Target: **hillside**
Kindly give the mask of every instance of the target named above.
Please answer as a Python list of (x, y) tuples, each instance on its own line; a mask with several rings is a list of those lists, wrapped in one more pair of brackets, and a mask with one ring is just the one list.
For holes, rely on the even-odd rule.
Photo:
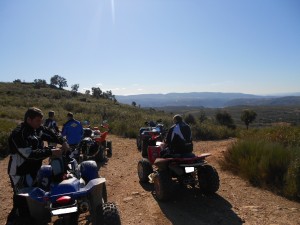
[(114, 134), (126, 137), (135, 137), (137, 134), (140, 127), (143, 126), (145, 121), (162, 119), (166, 123), (171, 122), (171, 116), (166, 113), (135, 107), (117, 102), (105, 96), (95, 97), (86, 94), (76, 93), (62, 89), (48, 87), (37, 88), (31, 83), (0, 83), (0, 118), (4, 120), (16, 121), (22, 121), (25, 111), (30, 107), (35, 106), (41, 109), (47, 117), (47, 111), (54, 110), (56, 114), (56, 119), (61, 127), (66, 121), (66, 116), (69, 111), (73, 112), (76, 119), (80, 121), (89, 120), (92, 126), (99, 126), (103, 120), (108, 120)]
[(191, 93), (179, 93), (157, 94), (149, 94), (133, 95), (123, 96), (117, 95), (116, 98), (119, 102), (126, 104), (130, 104), (134, 101), (135, 102), (142, 107), (153, 107), (153, 108), (166, 106), (170, 107), (175, 106), (180, 106), (214, 108), (222, 108), (228, 106), (235, 106), (240, 105), (255, 106), (259, 105), (272, 106), (276, 105), (281, 106), (300, 105), (300, 98), (299, 93), (292, 93), (295, 95), (285, 96), (266, 96), (254, 95), (239, 93), (232, 93), (210, 92), (193, 92)]
[[(25, 110), (29, 107), (36, 106), (42, 109), (46, 115), (49, 110), (56, 110), (56, 119), (61, 126), (66, 120), (66, 113), (71, 110), (79, 121), (89, 120), (92, 125), (99, 125), (103, 118), (108, 119), (114, 134), (120, 135), (126, 137), (135, 137), (139, 128), (144, 125), (145, 121), (162, 119), (167, 128), (171, 123), (172, 114), (179, 113), (186, 115), (193, 114), (197, 119), (200, 114), (204, 112), (207, 117), (213, 118), (218, 110), (226, 110), (232, 115), (234, 122), (238, 125), (243, 126), (240, 117), (242, 110), (249, 108), (253, 109), (258, 115), (252, 126), (261, 127), (283, 122), (300, 125), (300, 109), (299, 96), (263, 98), (259, 96), (248, 95), (237, 93), (171, 93), (167, 95), (141, 95), (136, 97), (135, 102), (139, 105), (139, 99), (146, 99), (149, 103), (152, 101), (154, 105), (148, 108), (140, 107), (133, 107), (131, 103), (126, 104), (121, 102), (120, 96), (116, 96), (118, 102), (108, 99), (92, 97), (94, 96), (79, 93), (75, 94), (70, 91), (56, 88), (45, 87), (36, 89), (32, 83), (0, 83), (0, 118), (8, 120), (22, 120)], [(192, 102), (212, 102), (208, 104), (215, 104), (226, 101), (229, 106), (225, 106), (221, 108), (197, 106), (183, 106), (187, 98)], [(170, 98), (179, 105), (171, 106), (162, 105), (161, 107), (153, 107), (157, 103), (157, 99), (161, 99), (161, 104)]]

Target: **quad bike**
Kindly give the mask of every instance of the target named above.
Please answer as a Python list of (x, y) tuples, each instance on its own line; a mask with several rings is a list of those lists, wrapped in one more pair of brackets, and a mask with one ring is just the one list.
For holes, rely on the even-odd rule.
[(95, 161), (85, 161), (78, 165), (76, 160), (68, 157), (61, 157), (59, 158), (52, 158), (49, 165), (43, 165), (38, 172), (37, 179), (37, 186), (28, 188), (21, 189), (18, 195), (28, 207), (30, 216), (30, 224), (35, 225), (42, 225), (50, 223), (53, 216), (58, 217), (54, 224), (69, 225), (77, 225), (80, 213), (93, 225), (112, 224), (121, 225), (119, 213), (115, 204), (107, 202), (106, 182), (105, 178), (99, 177), (97, 166)]
[(101, 123), (101, 127), (105, 129), (105, 130), (106, 131), (102, 132), (96, 127), (94, 127), (93, 132), (93, 136), (92, 138), (98, 143), (99, 147), (99, 152), (96, 156), (96, 160), (102, 161), (105, 160), (106, 156), (109, 158), (112, 157), (112, 141), (108, 141), (107, 138), (108, 133), (111, 131), (108, 124), (107, 123), (103, 123), (102, 125)]
[(106, 124), (101, 124), (101, 127), (105, 128), (107, 130), (103, 132), (100, 131), (98, 127), (94, 127), (93, 129), (89, 128), (84, 128), (84, 136), (79, 145), (75, 147), (74, 155), (80, 155), (80, 156), (76, 158), (80, 161), (84, 161), (90, 159), (94, 159), (98, 162), (102, 162), (111, 157), (112, 155), (112, 142), (107, 140), (106, 141), (107, 136), (110, 131), (109, 125), (105, 123)]
[(149, 182), (154, 184), (155, 195), (158, 200), (167, 200), (171, 198), (174, 191), (174, 185), (177, 183), (184, 187), (195, 188), (205, 194), (212, 194), (218, 191), (219, 187), (219, 177), (215, 168), (207, 163), (206, 158), (212, 154), (207, 153), (196, 156), (191, 153), (185, 155), (175, 154), (169, 154), (165, 159), (160, 156), (161, 152), (164, 148), (164, 143), (157, 141), (155, 146), (148, 146), (148, 157), (141, 159), (138, 163), (138, 175), (140, 182)]
[(153, 135), (158, 136), (160, 137), (160, 141), (162, 141), (166, 133), (166, 130), (165, 130), (161, 120), (158, 120), (156, 123), (152, 121), (146, 122), (144, 123), (149, 126), (147, 127), (141, 127), (139, 131), (139, 133), (136, 140), (138, 150), (141, 151), (143, 157), (147, 157), (148, 152), (147, 151), (149, 145), (155, 145), (155, 143), (151, 142), (151, 138)]

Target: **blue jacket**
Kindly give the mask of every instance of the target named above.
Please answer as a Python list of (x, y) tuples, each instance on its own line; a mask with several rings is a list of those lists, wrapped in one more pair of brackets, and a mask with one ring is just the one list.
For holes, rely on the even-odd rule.
[(72, 145), (79, 144), (83, 136), (83, 128), (80, 122), (74, 119), (70, 119), (70, 120), (66, 122), (63, 126), (62, 133), (61, 133), (64, 138), (65, 135), (68, 142), (68, 144)]

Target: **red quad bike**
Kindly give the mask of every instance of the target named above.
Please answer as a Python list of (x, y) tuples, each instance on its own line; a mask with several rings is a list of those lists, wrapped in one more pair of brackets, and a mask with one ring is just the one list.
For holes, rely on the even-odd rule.
[(106, 140), (107, 136), (110, 131), (109, 125), (107, 123), (103, 123), (102, 122), (101, 127), (105, 129), (105, 130), (106, 131), (102, 132), (96, 127), (94, 127), (93, 134), (94, 134), (93, 139), (98, 143), (99, 147), (99, 152), (96, 156), (96, 160), (99, 161), (103, 161), (106, 159), (106, 155), (108, 158), (112, 157), (112, 141)]
[(89, 128), (84, 128), (84, 137), (79, 145), (79, 152), (81, 152), (81, 156), (80, 158), (84, 161), (93, 158), (98, 162), (100, 162), (105, 161), (108, 156), (108, 158), (112, 157), (112, 142), (107, 140), (107, 136), (110, 131), (109, 125), (107, 123), (103, 123), (101, 127), (107, 129), (103, 132), (101, 132), (98, 127), (94, 127), (93, 129)]
[(160, 154), (164, 144), (161, 142), (156, 142), (156, 146), (148, 146), (148, 158), (144, 158), (139, 161), (137, 166), (139, 179), (142, 183), (148, 182), (153, 183), (156, 198), (162, 201), (170, 199), (174, 192), (174, 187), (176, 183), (187, 188), (195, 188), (204, 194), (213, 194), (219, 190), (219, 177), (216, 169), (204, 159), (212, 154), (207, 153), (196, 156), (192, 153), (190, 158), (182, 158), (179, 154), (170, 156), (169, 158), (161, 158)]
[(151, 122), (145, 122), (146, 125), (148, 125), (148, 127), (141, 127), (139, 131), (139, 133), (136, 140), (138, 150), (141, 151), (143, 157), (147, 157), (148, 153), (148, 151), (147, 150), (149, 145), (154, 145), (155, 147), (155, 142), (153, 142), (152, 136), (158, 136), (159, 140), (162, 141), (166, 132), (164, 128), (164, 126), (161, 122), (163, 121), (161, 120), (156, 121), (158, 122), (149, 121)]

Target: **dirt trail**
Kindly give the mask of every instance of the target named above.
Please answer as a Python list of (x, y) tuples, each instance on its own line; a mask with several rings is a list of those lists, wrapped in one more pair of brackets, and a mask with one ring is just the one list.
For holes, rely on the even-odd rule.
[[(222, 157), (222, 153), (234, 140), (195, 142), (194, 145), (195, 153), (199, 154), (205, 152), (209, 152), (214, 154), (206, 160), (217, 169), (220, 177), (220, 188), (216, 195), (208, 197), (200, 195), (192, 190), (184, 190), (180, 191), (174, 200), (169, 202), (157, 202), (152, 193), (152, 184), (143, 185), (139, 183), (137, 172), (137, 163), (141, 156), (137, 150), (135, 140), (120, 138), (112, 135), (108, 137), (113, 142), (113, 157), (100, 170), (100, 175), (107, 179), (107, 185), (109, 201), (113, 201), (117, 203), (121, 216), (122, 224), (165, 225), (171, 224), (178, 225), (239, 225), (243, 224), (250, 225), (300, 225), (300, 203), (290, 201), (284, 198), (277, 196), (270, 192), (253, 187), (247, 182), (238, 177), (227, 172), (221, 171), (217, 162), (218, 158)], [(8, 158), (0, 161), (0, 171), (1, 175), (0, 186), (1, 190), (0, 197), (1, 202), (0, 209), (0, 224), (5, 224), (6, 218), (12, 206), (12, 194), (8, 178), (6, 172), (7, 168)]]

